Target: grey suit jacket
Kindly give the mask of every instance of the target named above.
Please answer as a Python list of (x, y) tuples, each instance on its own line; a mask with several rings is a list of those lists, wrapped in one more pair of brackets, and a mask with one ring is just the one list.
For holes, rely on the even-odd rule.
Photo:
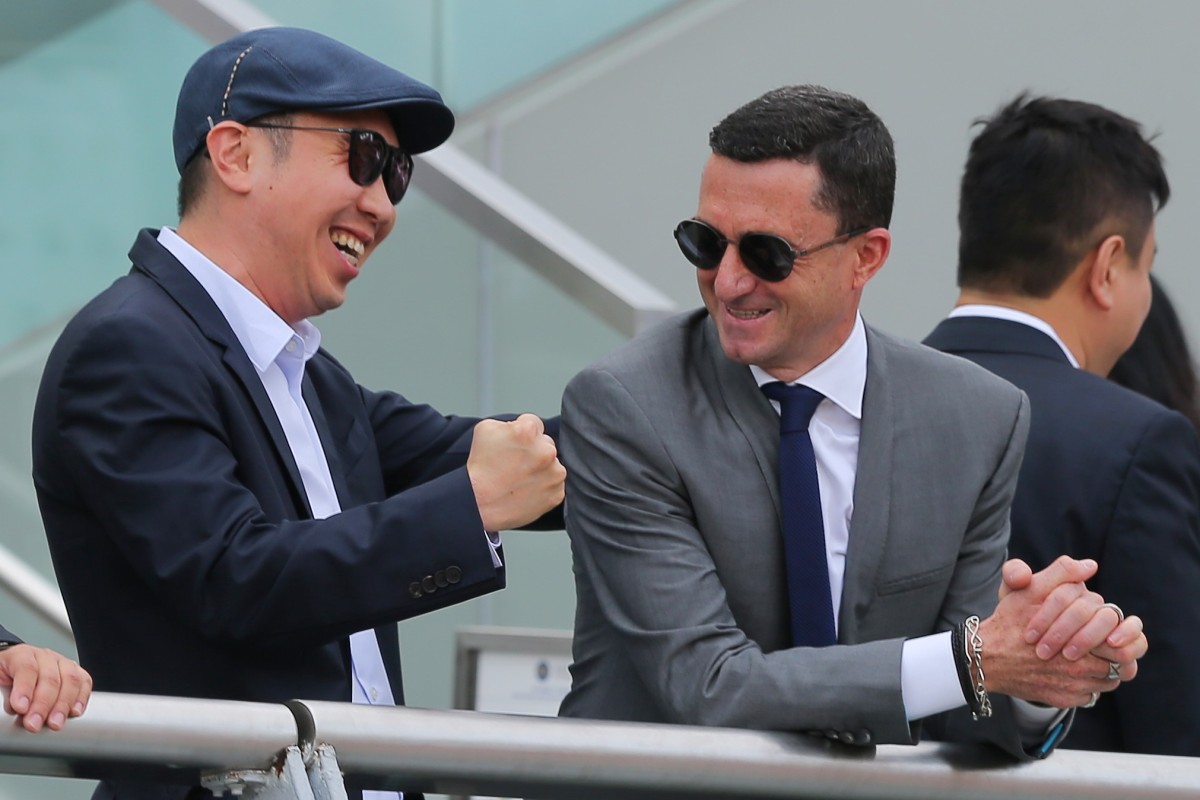
[[(572, 688), (559, 711), (565, 716), (825, 732), (855, 743), (907, 743), (916, 740), (902, 702), (900, 666), (903, 640), (949, 629), (970, 614), (987, 615), (994, 609), (1009, 530), (1008, 515), (1029, 422), (1028, 402), (1019, 390), (974, 365), (869, 329), (867, 381), (837, 646), (791, 649), (776, 474), (779, 419), (746, 367), (727, 360), (706, 311), (700, 310), (674, 318), (617, 350), (573, 379), (564, 393), (561, 450), (568, 472), (566, 516), (575, 562), (577, 605)], [(994, 721), (972, 725), (965, 710), (949, 725), (955, 738), (1000, 740), (1014, 754), (1022, 753), (1005, 702)]]

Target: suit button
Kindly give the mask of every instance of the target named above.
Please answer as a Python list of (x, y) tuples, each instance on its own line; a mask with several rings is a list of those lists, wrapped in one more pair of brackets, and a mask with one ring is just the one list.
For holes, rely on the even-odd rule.
[(836, 740), (838, 739), (838, 732), (834, 730), (825, 730), (824, 734), (826, 738)]
[(854, 736), (851, 732), (847, 731), (842, 731), (839, 735), (840, 740), (844, 743), (849, 744), (853, 744), (855, 740)]
[(415, 581), (409, 584), (408, 591), (411, 597), (418, 600), (423, 594), (420, 583)]
[(445, 570), (437, 570), (434, 575), (434, 580), (438, 588), (445, 588), (449, 585)]
[(855, 734), (854, 741), (856, 744), (865, 745), (870, 744), (872, 740), (872, 736), (870, 730), (860, 730)]
[(421, 582), (421, 586), (424, 591), (431, 594), (437, 591), (437, 586), (432, 576), (426, 575)]
[(456, 584), (460, 582), (462, 578), (462, 569), (456, 566), (450, 566), (445, 571), (445, 577), (449, 584)]

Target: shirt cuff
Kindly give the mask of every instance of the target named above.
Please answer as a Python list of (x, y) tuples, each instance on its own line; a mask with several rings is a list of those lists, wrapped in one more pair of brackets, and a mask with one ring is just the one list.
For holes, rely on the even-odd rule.
[(1052, 747), (1061, 731), (1055, 731), (1063, 722), (1070, 710), (1035, 704), (1016, 697), (1011, 698), (1014, 719), (1017, 725), (1022, 745), (1028, 750)]
[(490, 549), (493, 566), (498, 569), (504, 566), (500, 556), (499, 551), (502, 545), (501, 537), (499, 532), (485, 531)]
[(963, 696), (952, 651), (951, 633), (947, 631), (905, 641), (902, 649), (901, 676), (902, 695), (907, 719), (911, 722), (965, 705), (966, 701)]

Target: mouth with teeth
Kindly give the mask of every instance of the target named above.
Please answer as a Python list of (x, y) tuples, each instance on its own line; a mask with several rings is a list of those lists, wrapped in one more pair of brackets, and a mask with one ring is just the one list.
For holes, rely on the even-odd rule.
[(339, 250), (343, 252), (349, 261), (356, 267), (365, 251), (365, 245), (361, 240), (354, 236), (343, 231), (333, 231), (330, 235), (332, 242)]
[(736, 319), (743, 320), (751, 320), (761, 318), (770, 312), (766, 309), (749, 310), (732, 308), (727, 306), (726, 310), (729, 315)]

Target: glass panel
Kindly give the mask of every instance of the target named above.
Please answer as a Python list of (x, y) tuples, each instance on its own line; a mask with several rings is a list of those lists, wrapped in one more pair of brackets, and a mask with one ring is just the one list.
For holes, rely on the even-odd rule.
[[(38, 326), (45, 325), (69, 312), (128, 269), (126, 254), (138, 227), (173, 223), (176, 180), (170, 134), (179, 79), (204, 46), (204, 42), (147, 2), (98, 4), (112, 6), (0, 65), (0, 94), (10, 112), (0, 136), (0, 228), (8, 285), (0, 304), (0, 348)], [(18, 119), (11, 114), (12, 109), (22, 109)]]

